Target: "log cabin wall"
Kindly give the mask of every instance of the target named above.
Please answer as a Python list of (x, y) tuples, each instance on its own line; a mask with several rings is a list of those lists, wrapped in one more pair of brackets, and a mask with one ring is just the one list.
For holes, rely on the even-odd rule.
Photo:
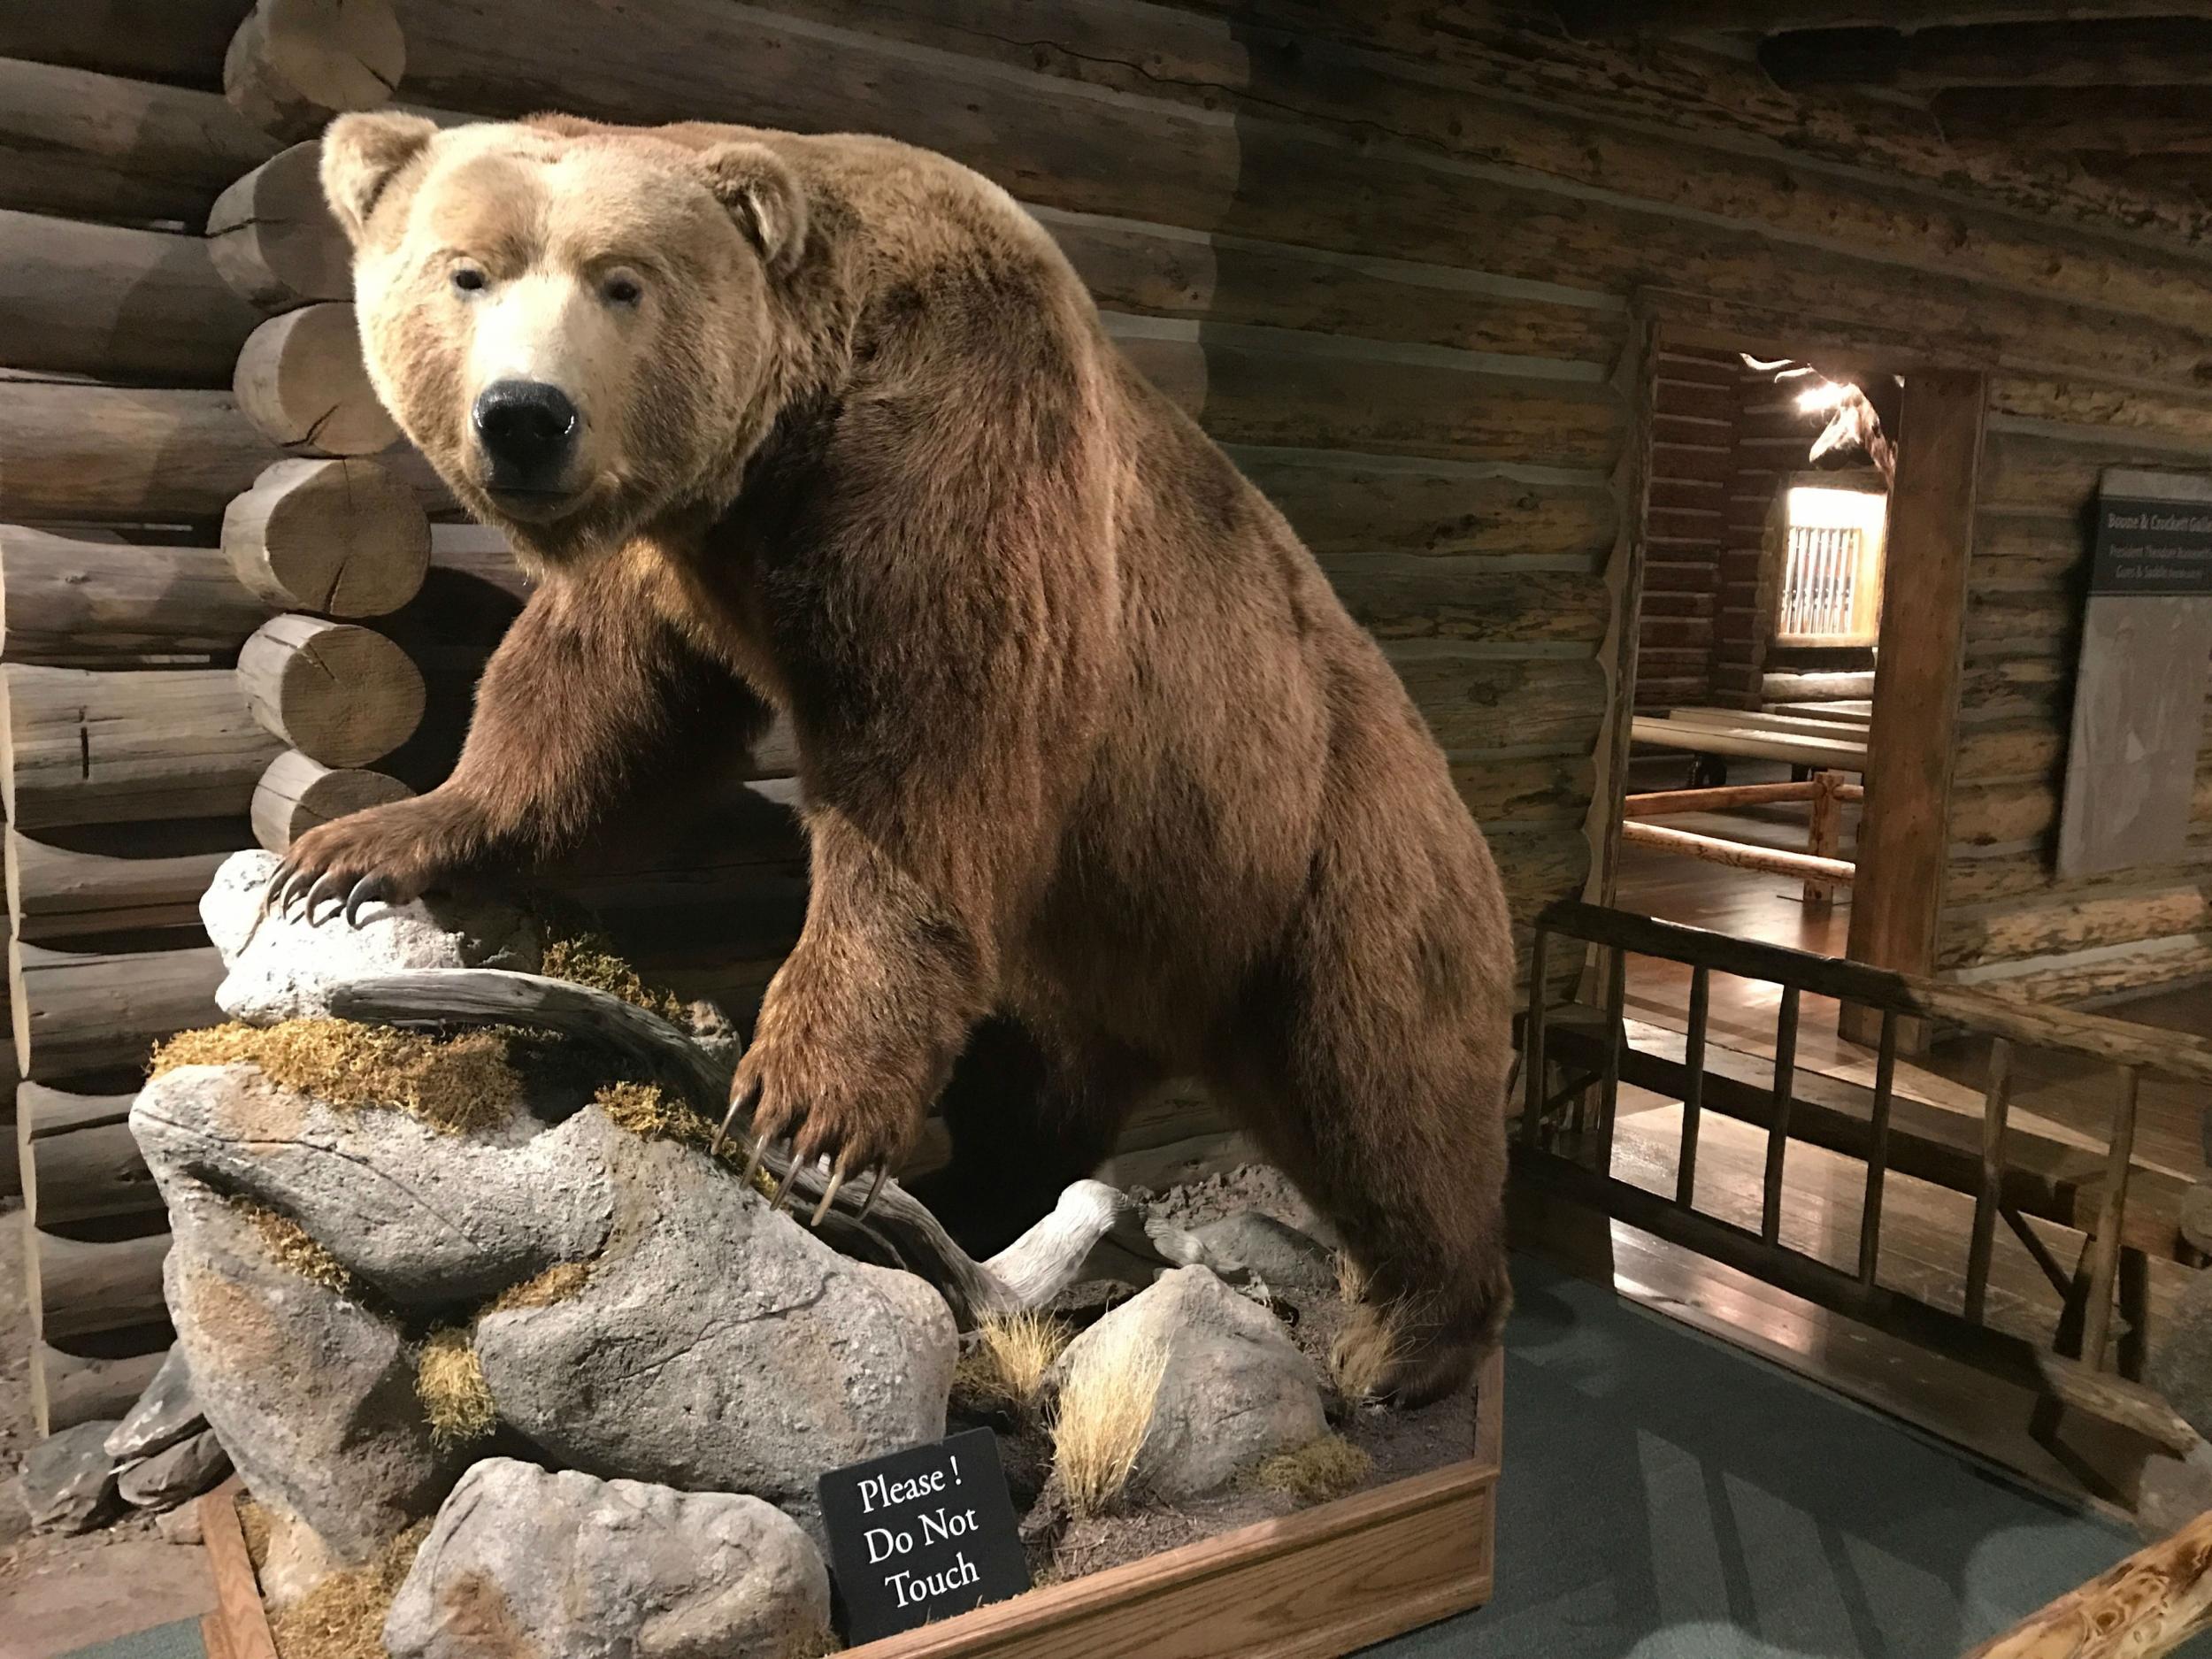
[(2212, 413), (2200, 401), (2125, 389), (2086, 379), (1993, 378), (1970, 568), (1960, 732), (1950, 820), (1951, 848), (1939, 938), (1939, 965), (1963, 980), (2045, 1000), (2082, 1000), (2212, 972), (2212, 725), (2200, 761), (2187, 854), (2176, 864), (2061, 881), (2052, 871), (2071, 708), (2071, 679), (2088, 574), (2094, 495), (2103, 469), (2124, 465), (2201, 472), (2212, 466)]
[(1652, 431), (1643, 534), (1645, 553), (1634, 701), (1639, 712), (1712, 703), (1724, 619), (1722, 567), (1724, 549), (1730, 544), (1727, 472), (1731, 465), (1744, 403), (1738, 353), (1669, 342), (1662, 338), (1653, 373)]
[[(556, 106), (629, 122), (690, 118), (889, 134), (947, 151), (1003, 183), (1058, 234), (1122, 343), (1279, 501), (1400, 670), (1491, 836), (1518, 912), (1604, 881), (1647, 549), (1639, 542), (1655, 319), (1728, 339), (1798, 341), (1993, 372), (1993, 479), (2028, 446), (2192, 452), (2212, 374), (2203, 215), (2092, 185), (1949, 155), (1870, 114), (1778, 94), (1751, 65), (1689, 47), (1625, 52), (1450, 4), (1127, 0), (664, 0), (620, 12), (585, 0), (395, 0), (406, 104), (493, 117)], [(300, 168), (293, 108), (249, 84), (240, 100), (283, 130), (244, 122), (217, 91), (240, 0), (19, 8), (0, 34), (0, 410), (17, 1039), (42, 1110), (21, 1123), (49, 1188), (109, 1210), (42, 1242), (45, 1396), (57, 1423), (112, 1405), (157, 1329), (159, 1251), (119, 1114), (150, 1039), (212, 1014), (191, 898), (223, 850), (283, 841), (319, 810), (434, 784), (452, 756), (474, 669), (522, 595), (495, 547), (458, 526), (432, 531), (421, 594), (366, 629), (404, 658), (350, 634), (333, 641), (311, 579), (318, 549), (376, 547), (385, 577), (406, 537), (349, 523), (324, 541), (264, 538), (243, 565), (221, 549), (224, 524), (280, 526), (272, 464), (319, 458), (376, 472), (376, 497), (441, 518), (448, 503), (403, 449), (383, 453), (345, 344), (344, 295), (261, 229)], [(715, 832), (617, 836), (573, 885), (620, 918), (641, 957), (741, 1002), (771, 974), (804, 906), (801, 858), (773, 755), (734, 784)], [(1964, 764), (1952, 839), (1987, 855), (1953, 861), (1947, 937), (1998, 900), (2021, 941), (2078, 900), (2037, 885), (2033, 828), (1975, 839), (2034, 766), (1982, 756)], [(317, 760), (299, 740), (356, 722), (292, 703), (287, 666), (329, 643), (370, 687), (423, 710), (415, 735), (373, 762)], [(1974, 732), (2063, 721), (2057, 657), (1977, 660)], [(1168, 1179), (1221, 1153), (1217, 1123), (1174, 1102), (1137, 1126), (1127, 1178)], [(296, 428), (293, 362), (311, 390), (346, 385), (349, 455), (314, 457), (322, 407)], [(240, 230), (265, 271), (233, 288), (209, 258)], [(250, 173), (211, 246), (194, 234)], [(2154, 908), (2177, 937), (2193, 926), (2172, 895)]]

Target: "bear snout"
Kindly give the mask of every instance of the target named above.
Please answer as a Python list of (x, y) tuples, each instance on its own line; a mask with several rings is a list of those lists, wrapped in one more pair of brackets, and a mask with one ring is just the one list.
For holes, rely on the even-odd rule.
[(495, 382), (478, 396), (472, 408), (472, 427), (488, 465), (487, 488), (495, 494), (552, 495), (567, 493), (568, 477), (582, 422), (574, 403), (562, 389), (545, 382), (511, 379)]

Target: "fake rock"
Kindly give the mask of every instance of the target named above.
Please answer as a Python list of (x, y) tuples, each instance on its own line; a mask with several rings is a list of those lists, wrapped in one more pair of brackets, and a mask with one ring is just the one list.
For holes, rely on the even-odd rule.
[(393, 1659), (472, 1659), (488, 1652), (557, 1655), (566, 1659), (773, 1659), (824, 1649), (830, 1610), (827, 1571), (814, 1545), (791, 1519), (757, 1498), (719, 1493), (685, 1492), (627, 1479), (603, 1480), (575, 1471), (551, 1473), (525, 1463), (490, 1458), (467, 1470), (446, 1502), (394, 1601), (383, 1633)]
[(19, 1479), (23, 1500), (35, 1530), (83, 1532), (105, 1523), (116, 1508), (116, 1465), (103, 1444), (116, 1423), (106, 1420), (81, 1424), (35, 1444), (26, 1457)]
[(1337, 1275), (1334, 1254), (1316, 1239), (1259, 1210), (1246, 1210), (1199, 1226), (1192, 1232), (1210, 1256), (1243, 1264), (1272, 1290), (1313, 1292), (1334, 1289)]
[(147, 1458), (188, 1439), (207, 1427), (191, 1389), (188, 1366), (179, 1346), (173, 1346), (129, 1413), (109, 1432), (104, 1448), (119, 1463)]
[(141, 1509), (169, 1509), (211, 1489), (229, 1473), (232, 1462), (212, 1430), (205, 1430), (146, 1459), (123, 1467), (119, 1479), (119, 1493), (126, 1503)]
[(941, 1437), (957, 1345), (953, 1318), (942, 1297), (918, 1277), (843, 1257), (693, 1147), (638, 1138), (614, 1127), (595, 1106), (571, 1121), (595, 1135), (616, 1194), (611, 1240), (575, 1293), (541, 1305), (488, 1310), (477, 1324), (473, 1345), (500, 1418), (563, 1463), (695, 1490), (749, 1493), (810, 1515), (820, 1471)]
[(1300, 1447), (1322, 1436), (1326, 1427), (1318, 1375), (1270, 1313), (1228, 1286), (1206, 1266), (1176, 1269), (1101, 1320), (1072, 1341), (1055, 1367), (1063, 1385), (1087, 1367), (1105, 1367), (1108, 1378), (1141, 1377), (1157, 1366), (1159, 1380), (1130, 1485), (1171, 1503), (1213, 1493), (1271, 1455)]
[(327, 900), (320, 908), (321, 924), (311, 926), (296, 908), (291, 918), (264, 912), (267, 880), (281, 862), (273, 853), (245, 850), (225, 861), (199, 905), (202, 920), (227, 973), (215, 996), (227, 1016), (258, 1025), (328, 1014), (329, 993), (334, 984), (417, 969), (486, 967), (534, 972), (541, 964), (543, 943), (539, 926), (518, 906), (482, 895), (439, 895), (395, 906), (374, 902), (363, 908), (357, 928), (332, 915)]

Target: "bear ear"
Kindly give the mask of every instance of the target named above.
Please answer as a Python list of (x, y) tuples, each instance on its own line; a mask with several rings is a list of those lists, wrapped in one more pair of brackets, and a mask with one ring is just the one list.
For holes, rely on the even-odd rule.
[(764, 146), (752, 142), (732, 142), (706, 150), (699, 158), (710, 189), (731, 213), (772, 272), (781, 273), (795, 266), (803, 252), (807, 227), (807, 205), (803, 190), (788, 165)]
[(365, 238), (367, 222), (380, 197), (399, 171), (424, 150), (439, 129), (434, 121), (417, 116), (381, 111), (341, 114), (326, 129), (322, 141), (321, 182), (327, 203), (351, 244), (358, 248)]

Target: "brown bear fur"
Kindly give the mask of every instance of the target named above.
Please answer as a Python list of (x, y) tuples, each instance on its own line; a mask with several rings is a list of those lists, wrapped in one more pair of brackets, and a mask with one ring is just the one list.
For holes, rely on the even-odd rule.
[[(997, 1206), (1005, 1226), (1105, 1155), (1131, 1102), (1171, 1076), (1198, 1076), (1339, 1228), (1367, 1299), (1337, 1358), (1348, 1385), (1414, 1401), (1460, 1385), (1509, 1305), (1501, 1209), (1514, 963), (1506, 906), (1490, 856), (1408, 695), (1279, 514), (1118, 352), (1053, 240), (995, 186), (943, 157), (879, 139), (698, 127), (620, 130), (564, 118), (440, 133), (411, 117), (342, 117), (326, 142), (326, 188), (357, 244), (357, 290), (372, 372), (399, 420), (468, 506), (507, 531), (541, 585), (485, 673), (465, 756), (442, 787), (316, 830), (292, 849), (285, 880), (403, 897), (464, 868), (530, 860), (574, 842), (687, 726), (714, 721), (749, 740), (772, 704), (795, 726), (812, 888), (803, 933), (771, 987), (734, 1086), (754, 1129), (856, 1171), (896, 1163), (941, 1098), (957, 1151), (933, 1200)], [(492, 326), (531, 333), (580, 405), (587, 449), (571, 499), (501, 499), (488, 490), (467, 425)], [(456, 295), (457, 260), (481, 273)]]

